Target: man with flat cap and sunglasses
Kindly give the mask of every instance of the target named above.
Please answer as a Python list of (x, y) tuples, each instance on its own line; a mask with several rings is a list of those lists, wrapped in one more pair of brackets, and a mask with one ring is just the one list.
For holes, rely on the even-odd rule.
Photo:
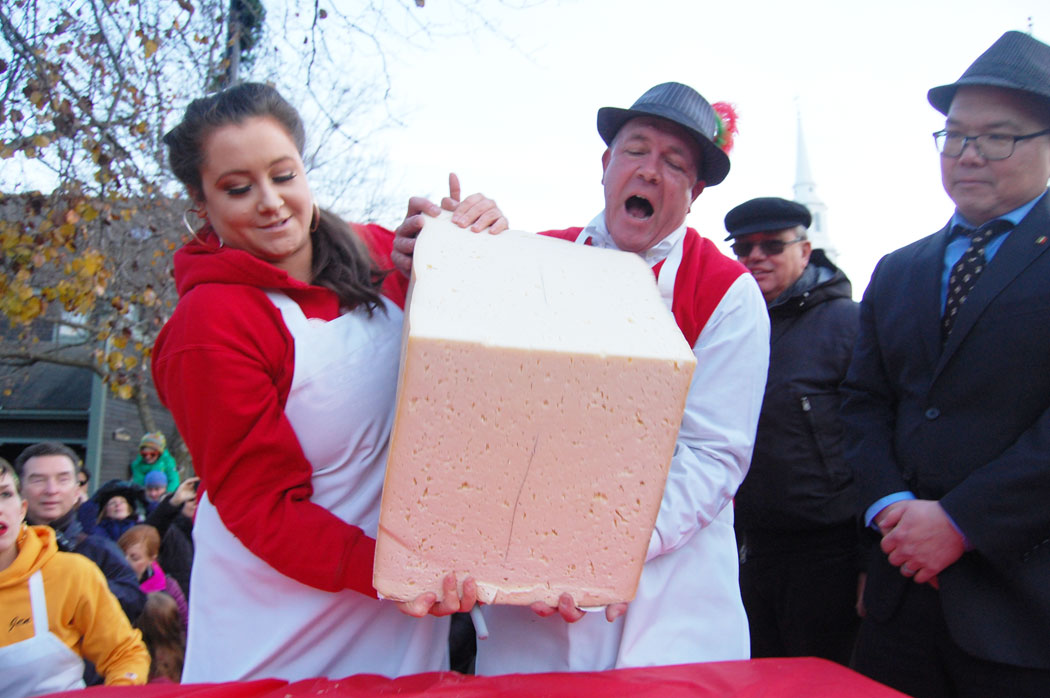
[[(698, 359), (666, 485), (634, 601), (591, 614), (577, 608), (569, 595), (563, 595), (558, 607), (485, 606), (489, 638), (478, 643), (477, 674), (577, 671), (748, 658), (749, 649), (747, 621), (740, 597), (732, 499), (748, 468), (765, 380), (769, 350), (768, 317), (759, 291), (747, 270), (685, 224), (686, 215), (704, 187), (719, 184), (729, 172), (728, 150), (733, 116), (725, 107), (710, 104), (690, 86), (666, 82), (648, 90), (628, 109), (606, 107), (598, 111), (597, 130), (607, 146), (602, 156), (605, 208), (584, 227), (547, 232), (572, 244), (591, 245), (639, 254), (653, 269), (656, 286)], [(415, 244), (405, 226), (395, 246), (404, 262)]]
[(864, 598), (866, 616), (859, 631), (854, 666), (863, 673), (914, 696), (1045, 696), (1050, 694), (1050, 339), (1050, 109), (1050, 46), (1020, 32), (1006, 32), (953, 83), (929, 90), (928, 101), (947, 118), (934, 140), (939, 151), (943, 186), (956, 208), (945, 228), (881, 259), (862, 300), (859, 336), (844, 387), (843, 419), (846, 427), (846, 456), (857, 477), (863, 521), (880, 539), (881, 553), (871, 556)]
[(847, 371), (858, 326), (858, 305), (853, 301), (850, 279), (806, 238), (812, 215), (803, 204), (775, 197), (757, 197), (734, 207), (724, 218), (733, 253), (755, 278), (767, 304), (771, 325), (771, 345), (769, 370), (750, 469), (735, 498), (736, 527), (740, 549), (740, 586), (750, 626), (752, 657), (816, 656), (848, 664), (859, 622), (856, 606), (860, 564), (855, 482), (842, 452), (841, 395), (839, 386)]

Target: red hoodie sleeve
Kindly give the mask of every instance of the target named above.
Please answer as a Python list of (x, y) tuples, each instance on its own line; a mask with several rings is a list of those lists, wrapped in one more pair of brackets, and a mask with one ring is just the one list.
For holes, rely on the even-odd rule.
[[(161, 399), (169, 407), (194, 459), (194, 466), (210, 499), (226, 527), (253, 553), (285, 575), (310, 586), (331, 592), (349, 588), (375, 597), (372, 581), (375, 541), (310, 500), (312, 469), (284, 412), (293, 373), (294, 343), (278, 311), (260, 290), (241, 285), (202, 284), (184, 296), (158, 339), (153, 358), (154, 379)], [(303, 532), (309, 532), (310, 545), (303, 546)]]

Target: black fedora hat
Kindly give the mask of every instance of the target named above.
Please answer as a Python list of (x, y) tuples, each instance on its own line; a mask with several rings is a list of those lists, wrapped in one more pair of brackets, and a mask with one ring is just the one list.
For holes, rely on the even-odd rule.
[(943, 114), (947, 114), (956, 91), (963, 86), (987, 86), (1018, 90), (1032, 94), (1050, 102), (1050, 47), (1029, 35), (1018, 31), (1009, 31), (1004, 34), (990, 47), (973, 62), (955, 83), (934, 87), (928, 91), (928, 99), (931, 105)]
[(710, 187), (724, 180), (730, 169), (730, 162), (727, 154), (714, 143), (719, 130), (720, 118), (712, 106), (696, 91), (682, 83), (668, 82), (650, 88), (628, 109), (609, 107), (599, 109), (597, 117), (598, 132), (606, 144), (610, 145), (618, 132), (627, 121), (636, 117), (653, 116), (666, 119), (682, 127), (694, 137), (701, 149), (703, 156), (700, 177)]
[(808, 228), (812, 221), (810, 211), (802, 204), (777, 197), (760, 197), (749, 200), (735, 207), (726, 214), (724, 221), (728, 234), (727, 240), (754, 233), (783, 230), (801, 225)]

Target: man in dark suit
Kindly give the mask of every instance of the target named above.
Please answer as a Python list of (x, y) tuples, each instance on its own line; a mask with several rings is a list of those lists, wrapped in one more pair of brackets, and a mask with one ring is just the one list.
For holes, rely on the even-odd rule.
[(945, 229), (886, 256), (878, 264), (862, 301), (860, 330), (845, 388), (846, 455), (860, 486), (863, 521), (881, 534), (881, 554), (872, 555), (864, 598), (867, 613), (858, 640), (854, 666), (865, 674), (915, 696), (1050, 696), (1050, 219), (1050, 47), (1020, 32), (1008, 32), (976, 60), (956, 83), (931, 89), (927, 98), (947, 118), (944, 130), (934, 135), (941, 154), (942, 183), (957, 209)]

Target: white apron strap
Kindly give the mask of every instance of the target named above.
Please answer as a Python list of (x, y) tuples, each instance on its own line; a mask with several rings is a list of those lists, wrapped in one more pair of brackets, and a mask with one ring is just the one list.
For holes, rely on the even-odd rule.
[(34, 631), (34, 635), (41, 635), (49, 632), (48, 615), (46, 605), (46, 598), (42, 578), (42, 574), (39, 569), (30, 577), (29, 581), (30, 599), (32, 612)]
[(671, 310), (674, 294), (674, 287), (678, 272), (682, 262), (685, 236), (682, 236), (674, 245), (665, 259), (659, 271), (657, 281), (658, 287), (667, 307)]

